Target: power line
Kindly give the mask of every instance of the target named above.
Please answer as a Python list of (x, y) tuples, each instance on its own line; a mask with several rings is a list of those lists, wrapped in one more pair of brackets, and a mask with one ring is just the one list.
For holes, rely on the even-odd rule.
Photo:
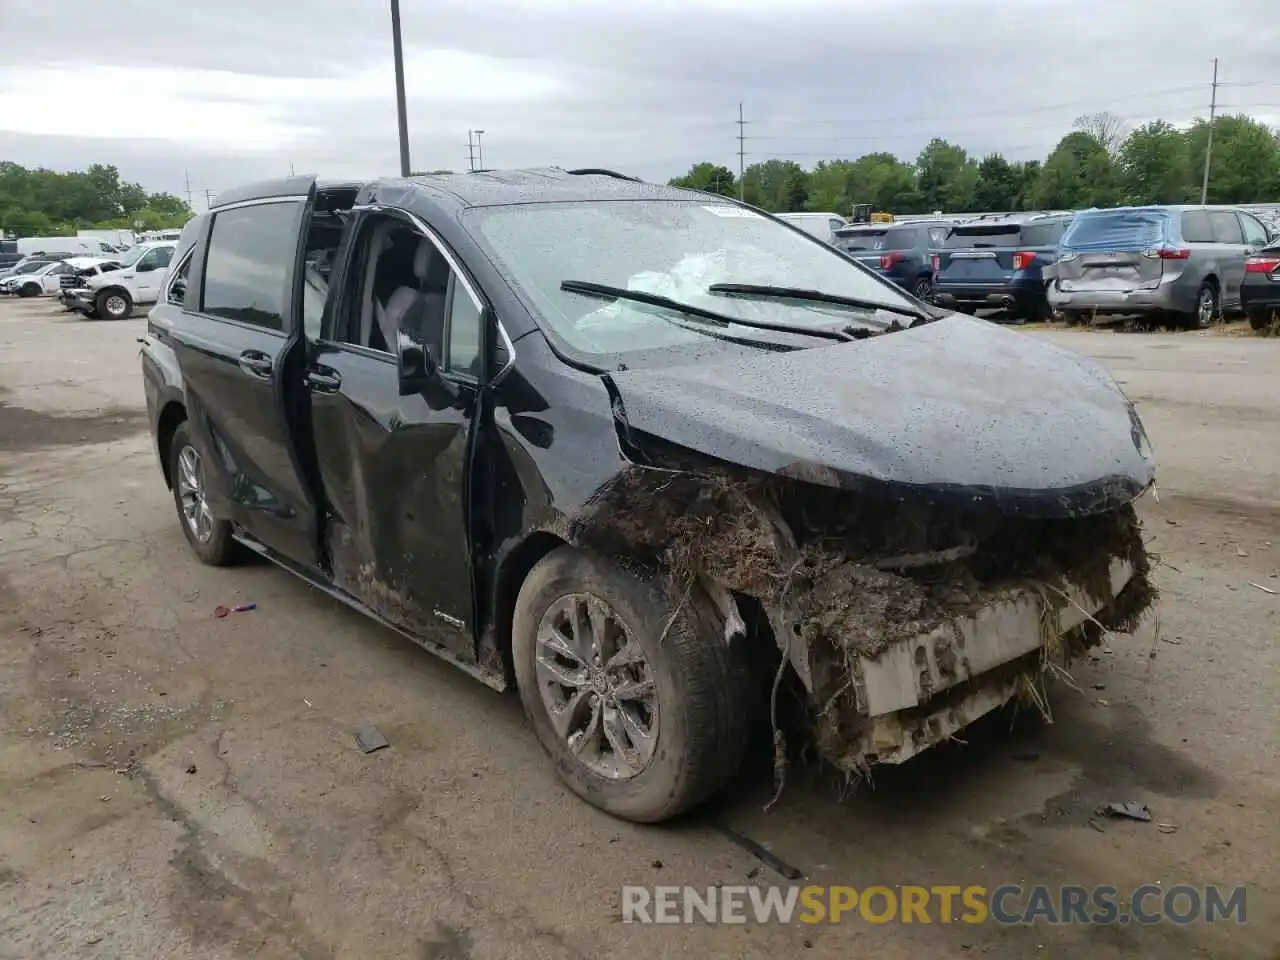
[[(982, 118), (1012, 116), (1028, 113), (1067, 109), (1079, 109), (1096, 108), (1100, 102), (1098, 97), (1087, 100), (1046, 104), (981, 113), (966, 113), (965, 118)], [(1202, 90), (1203, 86), (1188, 86), (1131, 94), (1124, 97), (1110, 98), (1107, 102), (1116, 103), (1167, 95), (1198, 92)], [(945, 115), (905, 117), (900, 116), (876, 118), (857, 118), (858, 123), (884, 123), (933, 122), (956, 119), (953, 113)], [(848, 123), (848, 120), (790, 118), (766, 119), (755, 121), (764, 124), (804, 124), (815, 125)]]

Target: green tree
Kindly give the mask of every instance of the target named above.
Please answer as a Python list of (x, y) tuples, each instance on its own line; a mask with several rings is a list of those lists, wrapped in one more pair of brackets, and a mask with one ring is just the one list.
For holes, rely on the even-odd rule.
[(1112, 161), (1103, 144), (1093, 134), (1077, 131), (1063, 137), (1045, 162), (1034, 195), (1037, 207), (1049, 209), (1067, 209), (1115, 205), (1119, 199), (1119, 191), (1116, 185)]
[(30, 169), (8, 161), (0, 163), (0, 229), (17, 236), (47, 236), (73, 234), (78, 228), (98, 226), (132, 228), (136, 222), (145, 223), (150, 230), (180, 226), (192, 215), (186, 204), (170, 194), (149, 194), (140, 184), (122, 182), (117, 167), (95, 163), (85, 171), (59, 172), (41, 168)]
[(1022, 185), (1018, 172), (1004, 157), (996, 152), (985, 157), (978, 165), (978, 176), (974, 194), (974, 210), (981, 212), (1005, 212), (1017, 210), (1019, 205), (1019, 192)]
[[(1209, 182), (1208, 203), (1245, 203), (1277, 199), (1277, 192), (1280, 188), (1280, 144), (1275, 133), (1263, 124), (1247, 115), (1221, 116), (1215, 120)], [(1185, 135), (1192, 176), (1194, 200), (1199, 200), (1208, 129), (1207, 121), (1198, 119)]]
[(963, 148), (936, 137), (921, 152), (916, 161), (917, 185), (921, 198), (927, 209), (956, 212), (973, 210), (978, 179), (978, 167)]
[(1041, 162), (1036, 159), (1022, 163), (1014, 163), (1013, 170), (1017, 181), (1016, 198), (1017, 196), (1016, 208), (1020, 210), (1035, 210), (1035, 201), (1043, 168)]
[(738, 190), (736, 180), (733, 174), (727, 167), (709, 162), (694, 164), (686, 175), (670, 180), (669, 185), (702, 191), (727, 196), (737, 196)]
[(1118, 166), (1124, 202), (1132, 205), (1184, 202), (1200, 195), (1197, 188), (1193, 195), (1193, 177), (1189, 160), (1187, 137), (1166, 121), (1156, 120), (1135, 129), (1125, 140), (1119, 149)]
[(808, 178), (806, 172), (793, 161), (770, 159), (750, 166), (744, 171), (743, 185), (746, 202), (772, 212), (786, 212), (803, 210), (808, 197)]

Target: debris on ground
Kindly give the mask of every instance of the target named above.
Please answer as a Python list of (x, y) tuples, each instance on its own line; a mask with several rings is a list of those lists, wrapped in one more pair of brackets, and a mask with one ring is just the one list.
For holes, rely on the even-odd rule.
[(188, 765), (185, 770), (188, 775), (192, 775), (197, 773), (197, 767), (194, 763)]
[(804, 874), (797, 868), (787, 863), (756, 841), (737, 830), (723, 823), (715, 823), (716, 829), (727, 837), (730, 841), (755, 857), (785, 878), (791, 880), (797, 880), (803, 878)]
[(1270, 595), (1277, 595), (1277, 591), (1274, 590), (1254, 582), (1249, 582), (1249, 585), (1261, 591)]
[(364, 754), (368, 754), (389, 747), (389, 742), (376, 726), (370, 725), (363, 725), (356, 728), (353, 732), (358, 745)]
[(1147, 805), (1133, 801), (1125, 802), (1111, 802), (1099, 808), (1095, 813), (1112, 818), (1127, 819), (1149, 823), (1152, 819), (1152, 814)]
[(227, 617), (230, 612), (229, 608), (223, 605), (219, 605), (215, 607), (214, 616), (219, 619)]
[(1089, 818), (1087, 822), (1089, 826), (1097, 832), (1104, 833), (1105, 829), (1100, 822), (1093, 818)]
[(1161, 833), (1170, 834), (1176, 832), (1178, 829), (1178, 825), (1170, 823), (1157, 823), (1157, 828)]
[(256, 609), (257, 605), (256, 603), (243, 603), (235, 605), (231, 608), (232, 612), (244, 612)]

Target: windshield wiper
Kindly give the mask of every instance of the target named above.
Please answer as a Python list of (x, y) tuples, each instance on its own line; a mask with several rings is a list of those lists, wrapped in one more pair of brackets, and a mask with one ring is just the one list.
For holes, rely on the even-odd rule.
[(567, 292), (613, 300), (627, 300), (671, 310), (708, 324), (722, 327), (735, 324), (749, 328), (805, 335), (843, 342), (858, 339), (847, 331), (743, 319), (722, 314), (656, 294), (579, 280), (564, 280), (560, 285), (560, 289)]
[(822, 303), (874, 310), (880, 310), (914, 318), (923, 322), (927, 320), (925, 314), (914, 308), (892, 305), (872, 300), (856, 298), (806, 289), (775, 286), (729, 283), (716, 283), (708, 287), (709, 293), (795, 300)]

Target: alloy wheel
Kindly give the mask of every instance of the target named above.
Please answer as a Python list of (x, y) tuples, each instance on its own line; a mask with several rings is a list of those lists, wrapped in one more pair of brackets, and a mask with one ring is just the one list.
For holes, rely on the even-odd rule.
[(202, 458), (191, 445), (183, 447), (179, 454), (177, 483), (184, 522), (195, 539), (202, 544), (208, 542), (213, 532), (213, 518), (208, 506), (205, 490), (205, 478)]
[(578, 593), (562, 596), (545, 611), (537, 628), (535, 669), (541, 700), (556, 733), (567, 745), (570, 753), (592, 772), (610, 779), (629, 779), (641, 773), (651, 761), (658, 736), (659, 706), (652, 668), (628, 627), (608, 604), (593, 594)]

